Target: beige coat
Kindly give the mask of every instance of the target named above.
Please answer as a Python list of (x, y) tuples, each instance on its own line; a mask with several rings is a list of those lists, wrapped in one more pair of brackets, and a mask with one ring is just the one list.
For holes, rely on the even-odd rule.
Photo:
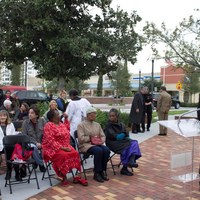
[(171, 95), (165, 91), (162, 91), (158, 99), (157, 106), (157, 111), (161, 113), (168, 113), (171, 107), (172, 102)]
[(95, 145), (92, 145), (90, 140), (90, 136), (94, 135), (100, 135), (103, 143), (105, 142), (105, 135), (99, 123), (92, 121), (94, 122), (91, 122), (86, 119), (78, 125), (77, 132), (78, 136), (79, 148), (81, 152), (87, 152), (87, 150), (91, 147)]

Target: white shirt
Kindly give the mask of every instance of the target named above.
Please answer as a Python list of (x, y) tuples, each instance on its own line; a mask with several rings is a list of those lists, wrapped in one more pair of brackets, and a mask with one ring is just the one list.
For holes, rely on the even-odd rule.
[(68, 119), (70, 123), (70, 134), (74, 139), (74, 131), (77, 130), (77, 127), (79, 123), (83, 121), (83, 120), (86, 116), (86, 111), (88, 107), (92, 107), (91, 106), (90, 102), (87, 99), (83, 98), (79, 99), (81, 100), (74, 100), (70, 101), (68, 105), (66, 111), (67, 116), (68, 114)]
[[(15, 130), (15, 128), (13, 124), (14, 123), (11, 123), (7, 125), (6, 128), (6, 136), (9, 135), (14, 135), (18, 134)], [(4, 150), (3, 149), (3, 140), (4, 134), (2, 129), (0, 126), (0, 151)]]

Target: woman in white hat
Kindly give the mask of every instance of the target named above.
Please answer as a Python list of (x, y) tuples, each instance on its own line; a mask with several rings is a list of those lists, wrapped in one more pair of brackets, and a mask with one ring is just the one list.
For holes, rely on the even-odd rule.
[[(79, 146), (81, 152), (87, 152), (90, 154), (94, 155), (94, 180), (101, 182), (107, 181), (109, 180), (106, 174), (107, 164), (110, 155), (110, 151), (108, 147), (104, 145), (105, 139), (105, 135), (99, 123), (95, 122), (96, 116), (96, 109), (92, 107), (89, 107), (86, 111), (86, 116), (85, 120), (78, 125), (77, 132), (78, 136)], [(94, 139), (92, 138), (96, 138), (94, 142)]]

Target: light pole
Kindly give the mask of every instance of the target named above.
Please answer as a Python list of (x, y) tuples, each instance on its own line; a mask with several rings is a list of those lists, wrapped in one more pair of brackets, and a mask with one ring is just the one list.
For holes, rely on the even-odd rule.
[(151, 79), (152, 77), (151, 84), (151, 93), (153, 96), (154, 86), (154, 58), (152, 58), (152, 72)]
[(139, 68), (139, 91), (141, 87), (141, 68)]
[(24, 72), (24, 84), (27, 89), (27, 68), (28, 62), (28, 58), (27, 57), (23, 60), (25, 61)]

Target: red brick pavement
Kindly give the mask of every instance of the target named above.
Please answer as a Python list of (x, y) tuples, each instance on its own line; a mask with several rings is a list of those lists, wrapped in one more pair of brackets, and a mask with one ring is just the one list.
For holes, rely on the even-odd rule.
[[(92, 173), (88, 173), (89, 186), (85, 187), (78, 184), (69, 183), (70, 185), (63, 187), (59, 185), (54, 186), (28, 199), (29, 200), (73, 200), (80, 199), (85, 200), (87, 199), (112, 200), (118, 199), (149, 200), (200, 200), (199, 182), (197, 180), (185, 183), (174, 180), (171, 177), (178, 173), (176, 170), (171, 171), (171, 155), (174, 152), (191, 151), (192, 143), (192, 139), (185, 139), (177, 135), (171, 133), (166, 137), (156, 136), (140, 144), (143, 157), (138, 160), (139, 168), (134, 170), (134, 176), (130, 177), (120, 175), (119, 169), (116, 169), (118, 175), (113, 175), (112, 170), (108, 169), (108, 173), (110, 180), (103, 183), (98, 183), (92, 179)], [(200, 161), (199, 156), (199, 146), (194, 152), (194, 169), (197, 173)], [(195, 139), (194, 143), (199, 145), (200, 139)], [(116, 162), (119, 160), (116, 157)]]

